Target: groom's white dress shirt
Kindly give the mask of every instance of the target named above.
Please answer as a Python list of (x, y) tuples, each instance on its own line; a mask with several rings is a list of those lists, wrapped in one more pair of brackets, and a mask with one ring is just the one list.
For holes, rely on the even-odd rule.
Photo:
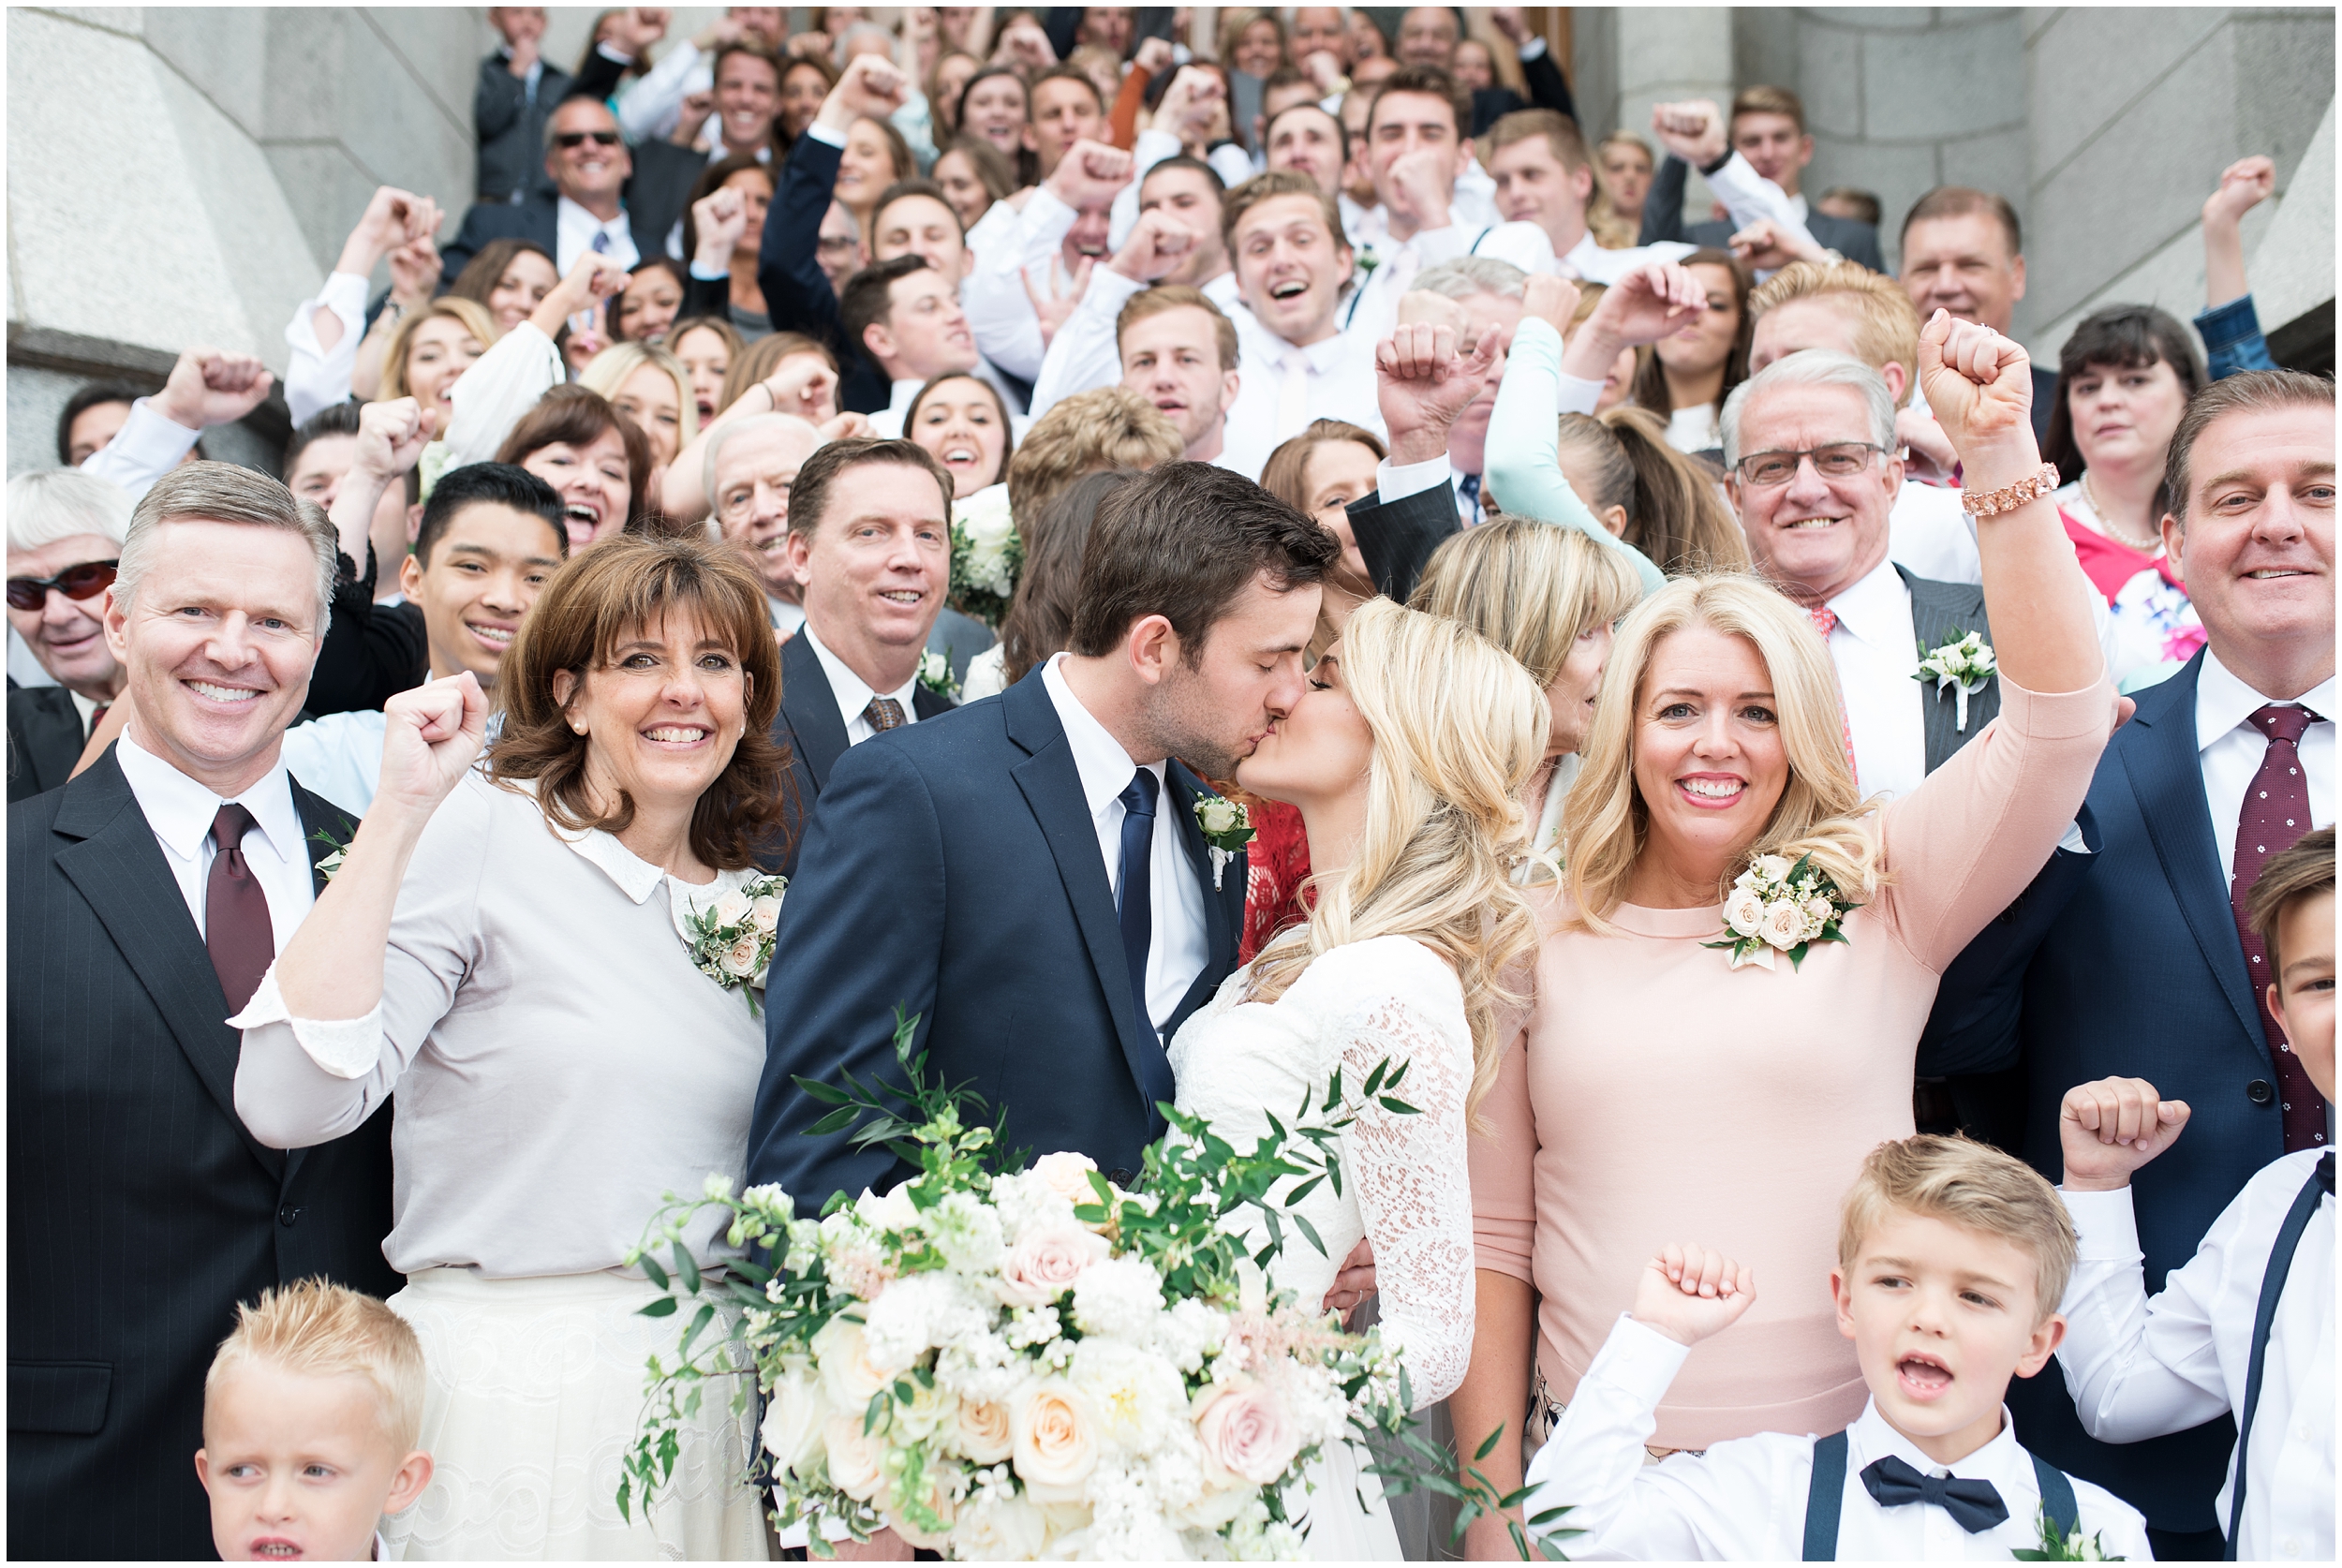
[[(1147, 981), (1150, 1023), (1160, 1030), (1169, 1020), (1209, 958), (1203, 893), (1170, 814), (1180, 807), (1165, 785), (1165, 762), (1147, 764), (1160, 785), (1149, 862), (1151, 925)], [(1109, 887), (1119, 895), (1120, 877), (1120, 836), (1125, 811), (1119, 798), (1138, 769), (1119, 742), (1080, 704), (1059, 667), (1067, 655), (1060, 653), (1044, 667), (1041, 679), (1063, 727), (1095, 829)]]

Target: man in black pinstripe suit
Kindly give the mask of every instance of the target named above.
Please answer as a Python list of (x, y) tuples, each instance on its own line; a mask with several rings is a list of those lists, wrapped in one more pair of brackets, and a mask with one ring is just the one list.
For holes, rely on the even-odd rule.
[(122, 739), (82, 777), (8, 808), (8, 1556), (22, 1559), (202, 1559), (214, 1555), (206, 1499), (194, 1472), (205, 1372), (242, 1300), (310, 1275), (385, 1295), (400, 1284), (379, 1250), (390, 1219), (389, 1111), (335, 1143), (285, 1153), (259, 1146), (232, 1107), (240, 1033), (227, 1024), (325, 883), (315, 865), (353, 825), (285, 773), (280, 735), (304, 700), (334, 573), (334, 528), (273, 481), (224, 464), (197, 463), (159, 481), (135, 512), (105, 620), (136, 710)]

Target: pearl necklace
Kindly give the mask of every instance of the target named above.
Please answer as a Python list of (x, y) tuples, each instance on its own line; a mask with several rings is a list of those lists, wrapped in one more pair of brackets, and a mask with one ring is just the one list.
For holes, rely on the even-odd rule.
[(2151, 557), (2158, 557), (2164, 554), (2163, 542), (2158, 530), (2153, 537), (2142, 542), (2120, 530), (2110, 513), (2097, 497), (2089, 474), (2086, 470), (2080, 482), (2083, 497), (2099, 522), (2103, 532), (2117, 542)]

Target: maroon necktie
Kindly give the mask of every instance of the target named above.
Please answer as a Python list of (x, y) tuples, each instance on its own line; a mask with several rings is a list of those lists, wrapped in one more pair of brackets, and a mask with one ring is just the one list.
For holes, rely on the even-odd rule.
[(247, 808), (232, 803), (220, 806), (212, 830), (216, 851), (207, 875), (205, 943), (232, 1015), (244, 1011), (274, 957), (272, 922), (263, 890), (253, 875), (240, 844), (254, 821)]
[(2265, 986), (2277, 977), (2269, 972), (2264, 947), (2252, 928), (2246, 910), (2249, 893), (2268, 858), (2290, 848), (2311, 828), (2309, 796), (2297, 746), (2307, 726), (2321, 717), (2296, 704), (2269, 704), (2257, 709), (2246, 720), (2267, 736), (2269, 745), (2246, 793), (2240, 818), (2232, 862), (2231, 907), (2247, 961), (2248, 975), (2277, 1072), (2285, 1149), (2290, 1152), (2325, 1146), (2326, 1104), (2292, 1050), (2280, 1025), (2266, 1008)]

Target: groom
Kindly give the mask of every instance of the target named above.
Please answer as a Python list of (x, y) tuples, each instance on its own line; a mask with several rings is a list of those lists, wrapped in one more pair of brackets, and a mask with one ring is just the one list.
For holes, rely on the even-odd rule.
[(1241, 855), (1215, 875), (1192, 806), (1204, 788), (1183, 762), (1224, 779), (1305, 690), (1303, 651), (1316, 625), (1323, 572), (1339, 548), (1325, 530), (1238, 474), (1182, 461), (1134, 479), (1101, 505), (1086, 549), (1069, 648), (997, 698), (877, 736), (839, 759), (813, 815), (783, 907), (767, 988), (768, 1054), (750, 1132), (748, 1181), (780, 1184), (809, 1217), (837, 1191), (885, 1190), (912, 1173), (890, 1153), (805, 1132), (828, 1111), (793, 1081), (901, 1080), (891, 1048), (895, 1008), (917, 1014), (928, 1077), (981, 1095), (1011, 1147), (1079, 1151), (1126, 1183), (1165, 1124), (1154, 1106), (1174, 1097), (1164, 1043), (1234, 969), (1247, 876)]

